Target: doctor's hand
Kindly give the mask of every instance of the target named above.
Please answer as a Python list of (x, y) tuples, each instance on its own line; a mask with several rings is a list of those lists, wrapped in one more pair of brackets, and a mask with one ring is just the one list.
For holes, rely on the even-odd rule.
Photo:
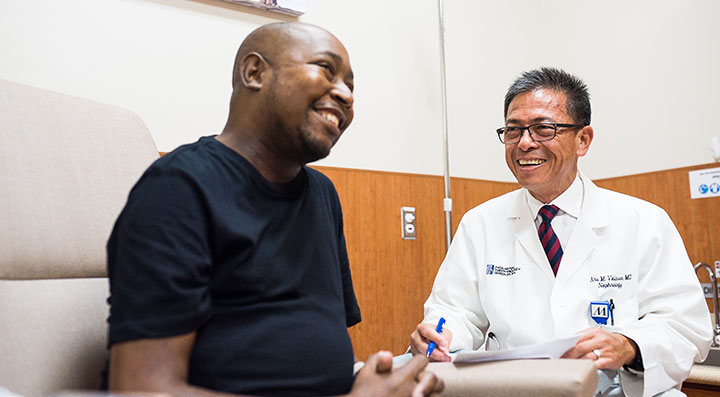
[(428, 361), (425, 357), (417, 356), (405, 365), (401, 367), (393, 369), (391, 352), (381, 351), (367, 358), (364, 366), (357, 374), (349, 396), (375, 396), (384, 397), (405, 396), (420, 397), (438, 395), (444, 388), (444, 382), (433, 373), (424, 371)]
[(425, 356), (428, 346), (431, 341), (436, 343), (436, 347), (430, 357), (430, 361), (443, 361), (448, 362), (452, 359), (446, 354), (449, 352), (450, 343), (452, 339), (452, 331), (444, 327), (442, 334), (435, 331), (436, 326), (428, 323), (420, 323), (410, 337), (411, 341), (411, 345), (410, 350), (413, 355), (420, 355)]
[(635, 342), (620, 333), (611, 333), (599, 328), (590, 328), (582, 332), (582, 335), (574, 347), (564, 354), (561, 358), (584, 359), (589, 359), (594, 361), (598, 369), (605, 369), (616, 370), (625, 365), (633, 362), (637, 349)]

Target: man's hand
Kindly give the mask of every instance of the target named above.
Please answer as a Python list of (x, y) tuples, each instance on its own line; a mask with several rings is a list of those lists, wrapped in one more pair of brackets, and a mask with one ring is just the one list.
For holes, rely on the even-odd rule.
[(446, 354), (449, 352), (450, 343), (452, 339), (452, 333), (449, 329), (445, 328), (442, 333), (435, 332), (435, 325), (426, 323), (420, 323), (410, 337), (411, 341), (411, 351), (413, 355), (420, 355), (425, 356), (428, 346), (431, 341), (436, 343), (436, 347), (430, 357), (429, 357), (431, 361), (444, 361), (448, 362), (452, 359)]
[[(581, 358), (593, 360), (598, 369), (605, 369), (616, 370), (624, 365), (632, 363), (637, 350), (637, 346), (635, 342), (621, 334), (617, 333), (611, 333), (599, 328), (590, 328), (585, 330), (575, 346), (565, 353), (561, 358), (581, 359)], [(596, 349), (599, 354), (595, 353)]]
[(369, 357), (364, 366), (357, 374), (350, 396), (377, 396), (381, 397), (404, 396), (420, 397), (436, 395), (444, 389), (444, 382), (434, 374), (423, 370), (429, 361), (423, 356), (416, 356), (404, 366), (394, 370), (392, 368), (392, 356), (390, 352), (381, 351)]

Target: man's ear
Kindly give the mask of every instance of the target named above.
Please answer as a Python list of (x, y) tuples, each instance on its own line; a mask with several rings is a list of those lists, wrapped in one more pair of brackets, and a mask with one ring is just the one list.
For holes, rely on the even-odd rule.
[(264, 73), (269, 70), (269, 65), (265, 59), (257, 52), (248, 53), (242, 60), (240, 67), (240, 76), (242, 85), (248, 89), (253, 90), (258, 90), (262, 89)]
[(577, 154), (579, 158), (585, 155), (589, 149), (589, 147), (594, 137), (594, 129), (590, 126), (585, 126), (578, 132), (576, 136), (577, 142)]

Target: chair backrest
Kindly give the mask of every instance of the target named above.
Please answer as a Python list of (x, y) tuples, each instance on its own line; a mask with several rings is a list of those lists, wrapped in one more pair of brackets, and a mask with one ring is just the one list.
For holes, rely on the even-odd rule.
[(107, 313), (106, 240), (131, 188), (143, 171), (158, 155), (157, 149), (144, 123), (132, 112), (96, 102), (0, 80), (0, 387), (25, 396), (39, 396), (63, 390), (97, 389), (106, 358)]

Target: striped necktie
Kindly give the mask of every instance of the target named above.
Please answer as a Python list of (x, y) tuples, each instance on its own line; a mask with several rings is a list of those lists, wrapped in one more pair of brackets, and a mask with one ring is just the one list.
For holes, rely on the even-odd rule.
[(554, 274), (556, 275), (563, 255), (563, 251), (558, 238), (553, 229), (551, 223), (552, 220), (558, 212), (558, 207), (554, 205), (545, 205), (540, 209), (539, 214), (542, 218), (542, 222), (538, 230), (540, 241), (546, 254)]

